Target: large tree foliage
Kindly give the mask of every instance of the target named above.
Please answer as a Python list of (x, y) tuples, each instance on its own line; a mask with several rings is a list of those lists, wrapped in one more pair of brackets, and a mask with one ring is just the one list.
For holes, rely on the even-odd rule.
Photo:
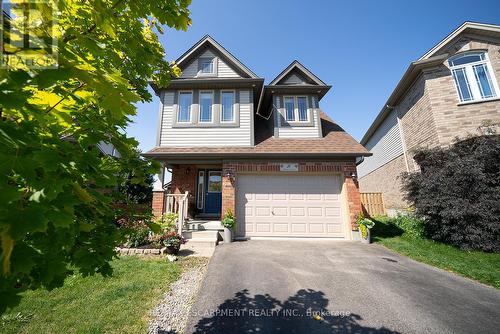
[(421, 171), (417, 173), (406, 174), (403, 178), (406, 197), (414, 206), (417, 214), (424, 219), (424, 226), (425, 232), (430, 238), (457, 246), (466, 249), (474, 249), (488, 251), (500, 251), (500, 135), (482, 135), (457, 142), (448, 148), (436, 148), (419, 150), (414, 157), (419, 166)]
[[(141, 162), (135, 148), (137, 143), (124, 134), (129, 118), (135, 114), (134, 103), (152, 99), (147, 90), (148, 80), (152, 79), (160, 85), (166, 85), (172, 75), (177, 75), (179, 70), (165, 59), (164, 51), (154, 31), (162, 32), (161, 25), (185, 30), (190, 24), (188, 6), (191, 0), (59, 0), (52, 3), (59, 9), (56, 29), (51, 29), (52, 13), (40, 7), (37, 27), (33, 32), (42, 40), (58, 39), (59, 66), (54, 69), (31, 69), (20, 63), (13, 68), (0, 69), (0, 246), (1, 255), (0, 278), (0, 312), (17, 301), (22, 290), (41, 286), (51, 288), (60, 285), (69, 272), (69, 268), (76, 268), (84, 274), (109, 274), (111, 270), (108, 261), (113, 258), (117, 237), (112, 203), (119, 176), (125, 171), (134, 175), (133, 182), (140, 182), (142, 173), (148, 172), (148, 162)], [(100, 142), (112, 143), (123, 157), (118, 159), (100, 153), (96, 146)], [(10, 29), (10, 39), (23, 38)], [(17, 25), (13, 16), (10, 25)]]

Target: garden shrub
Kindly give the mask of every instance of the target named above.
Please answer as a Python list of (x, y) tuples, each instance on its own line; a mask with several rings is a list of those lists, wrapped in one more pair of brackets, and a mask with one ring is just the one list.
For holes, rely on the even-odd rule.
[(406, 193), (406, 199), (413, 204), (417, 216), (425, 220), (424, 229), (426, 235), (435, 240), (451, 244), (464, 249), (474, 249), (492, 252), (500, 252), (500, 136), (494, 134), (467, 138), (454, 144), (447, 148), (422, 149), (416, 152), (414, 158), (420, 168), (420, 172), (403, 174), (403, 189)]
[(420, 238), (424, 237), (424, 220), (420, 219), (411, 213), (399, 213), (396, 217), (391, 220), (392, 223), (403, 231), (403, 236), (410, 238)]

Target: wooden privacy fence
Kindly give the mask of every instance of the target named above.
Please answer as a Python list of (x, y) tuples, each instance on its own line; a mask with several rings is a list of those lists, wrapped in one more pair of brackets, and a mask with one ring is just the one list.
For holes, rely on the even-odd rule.
[(363, 209), (364, 214), (370, 216), (386, 215), (386, 211), (384, 203), (383, 194), (381, 193), (360, 193), (361, 197), (361, 201)]

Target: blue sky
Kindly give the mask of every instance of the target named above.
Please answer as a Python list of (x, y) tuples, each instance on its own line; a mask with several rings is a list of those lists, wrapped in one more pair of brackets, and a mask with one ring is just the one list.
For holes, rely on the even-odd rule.
[[(416, 60), (464, 21), (472, 21), (500, 24), (500, 1), (386, 1), (322, 1), (314, 0), (302, 1), (250, 0), (246, 1), (224, 0), (194, 0), (190, 7), (193, 24), (186, 32), (169, 29), (160, 38), (167, 53), (167, 59), (174, 60), (207, 33), (214, 38), (253, 71), (268, 83), (296, 58), (332, 88), (320, 103), (320, 107), (357, 140), (361, 138), (387, 99), (411, 61)], [(147, 151), (155, 146), (159, 99), (155, 96), (152, 102), (138, 105), (137, 115), (126, 131), (138, 140), (142, 151)]]

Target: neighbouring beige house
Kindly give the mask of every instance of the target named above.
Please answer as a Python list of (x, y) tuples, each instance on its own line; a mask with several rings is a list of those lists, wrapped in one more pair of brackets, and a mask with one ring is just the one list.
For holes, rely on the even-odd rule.
[(500, 92), (499, 88), (500, 68), (500, 26), (488, 24), (465, 22), (416, 61), (412, 62), (384, 106), (360, 142), (374, 155), (365, 158), (358, 166), (360, 192), (383, 192), (387, 209), (394, 209), (406, 207), (401, 188), (400, 173), (417, 171), (418, 167), (413, 159), (414, 149), (421, 147), (447, 146), (457, 138), (462, 138), (470, 134), (478, 134), (478, 128), (487, 123), (500, 124)]

